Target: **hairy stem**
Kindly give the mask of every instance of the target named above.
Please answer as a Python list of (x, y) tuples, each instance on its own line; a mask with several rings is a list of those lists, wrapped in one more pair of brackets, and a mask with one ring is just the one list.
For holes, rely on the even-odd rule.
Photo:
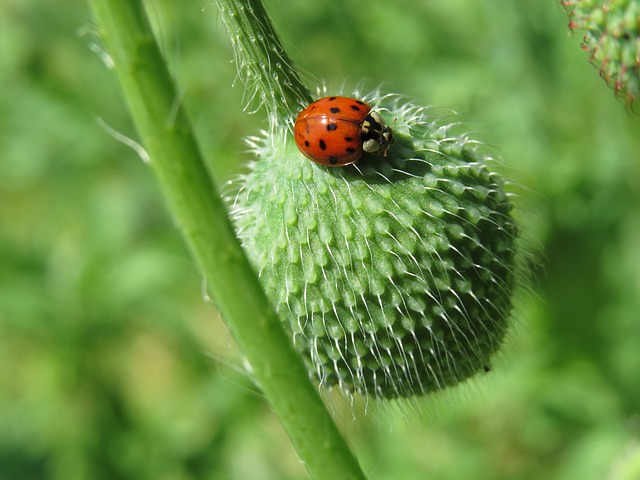
[(310, 94), (301, 81), (281, 43), (269, 18), (260, 0), (215, 0), (234, 48), (235, 58), (239, 76), (245, 85), (247, 107), (252, 107), (257, 102), (257, 109), (261, 104), (266, 107), (270, 125), (272, 129), (290, 124), (295, 114), (311, 102)]
[(226, 209), (205, 167), (189, 121), (182, 108), (175, 114), (174, 102), (178, 95), (151, 31), (142, 2), (133, 0), (89, 0), (108, 50), (112, 58), (129, 108), (169, 207), (186, 241), (207, 279), (211, 293), (250, 365), (253, 373), (282, 423), (310, 474), (317, 479), (360, 479), (364, 477), (344, 438), (340, 434), (317, 391), (311, 383), (300, 359), (295, 353), (238, 242), (226, 214)]

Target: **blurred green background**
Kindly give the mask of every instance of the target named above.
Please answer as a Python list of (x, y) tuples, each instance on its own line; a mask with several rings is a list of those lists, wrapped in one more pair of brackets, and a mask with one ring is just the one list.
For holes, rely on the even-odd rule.
[[(334, 2), (266, 1), (292, 58), (311, 75), (325, 80), (331, 92), (365, 78), (369, 87), (407, 94), (418, 102), (456, 109), (481, 139), (496, 147), (524, 202), (520, 214), (530, 246), (542, 264), (528, 293), (519, 295), (512, 333), (491, 374), (447, 393), (406, 404), (368, 408), (368, 414), (335, 405), (336, 412), (366, 471), (375, 479), (640, 479), (640, 118), (625, 111), (566, 30), (567, 19), (555, 0), (520, 2), (491, 0)], [(115, 140), (97, 119), (135, 140), (113, 72), (105, 67), (88, 6), (82, 2), (4, 0), (0, 4), (0, 432), (0, 479), (250, 479), (306, 479), (306, 474), (269, 407), (240, 368), (241, 360), (225, 327), (203, 295), (202, 280), (167, 213), (151, 171), (130, 148)], [(265, 127), (264, 115), (245, 115), (231, 49), (214, 7), (205, 2), (149, 1), (151, 16), (215, 177), (222, 184), (248, 160), (241, 138)]]

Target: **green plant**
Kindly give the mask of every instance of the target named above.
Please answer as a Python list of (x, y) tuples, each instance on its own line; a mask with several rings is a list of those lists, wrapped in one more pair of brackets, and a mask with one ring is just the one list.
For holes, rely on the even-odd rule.
[[(323, 386), (339, 385), (344, 392), (388, 397), (418, 395), (451, 385), (489, 367), (491, 355), (497, 350), (506, 331), (515, 281), (517, 227), (512, 217), (512, 203), (482, 146), (440, 117), (397, 96), (375, 93), (363, 96), (387, 114), (398, 138), (386, 159), (366, 159), (358, 166), (335, 171), (311, 164), (294, 148), (290, 133), (293, 117), (311, 99), (284, 52), (259, 0), (219, 1), (250, 98), (257, 98), (267, 111), (271, 129), (262, 137), (250, 140), (259, 159), (239, 183), (233, 206), (238, 233), (269, 297), (263, 293), (236, 239), (220, 198), (205, 169), (187, 118), (181, 109), (173, 116), (175, 92), (140, 5), (122, 0), (91, 0), (132, 114), (168, 203), (208, 281), (213, 296), (251, 366), (252, 371), (284, 425), (311, 474), (316, 478), (360, 478), (364, 476), (307, 377), (311, 373)], [(295, 354), (281, 322), (306, 360), (307, 371)]]
[(176, 92), (150, 28), (143, 5), (127, 0), (92, 0), (91, 3), (103, 37), (118, 74), (131, 114), (150, 157), (150, 164), (157, 176), (167, 202), (206, 278), (214, 299), (247, 359), (254, 375), (283, 424), (306, 467), (315, 479), (364, 478), (363, 474), (344, 439), (340, 434), (292, 348), (239, 245), (227, 216), (222, 200), (205, 167), (189, 122), (183, 110), (174, 108)]
[(473, 141), (453, 134), (451, 127), (425, 109), (411, 105), (401, 97), (373, 95), (363, 97), (395, 118), (396, 143), (385, 158), (364, 158), (358, 166), (339, 169), (318, 166), (304, 158), (287, 137), (287, 129), (253, 141), (258, 160), (239, 184), (240, 191), (234, 198), (234, 210), (240, 236), (268, 294), (291, 333), (310, 370), (323, 386), (337, 385), (345, 392), (386, 397), (422, 395), (457, 383), (490, 365), (490, 356), (496, 351), (506, 330), (514, 284), (514, 261), (517, 230), (511, 215), (512, 206), (499, 178), (491, 169)]
[(385, 157), (366, 156), (357, 166), (336, 169), (315, 165), (300, 154), (291, 138), (292, 119), (310, 100), (258, 1), (217, 1), (235, 50), (237, 67), (252, 98), (259, 98), (267, 110), (271, 129), (263, 136), (249, 139), (257, 160), (251, 166), (251, 172), (236, 182), (237, 193), (231, 197), (236, 225), (244, 246), (266, 290), (315, 379), (324, 387), (339, 386), (348, 396), (357, 393), (384, 398), (422, 395), (457, 383), (479, 371), (489, 368), (491, 355), (497, 350), (506, 331), (514, 282), (517, 228), (511, 216), (512, 204), (481, 145), (431, 110), (414, 105), (399, 95), (354, 92), (388, 117), (386, 122), (394, 126), (396, 142)]
[(600, 75), (617, 96), (623, 98), (626, 104), (633, 109), (640, 93), (640, 3), (635, 0), (567, 0), (561, 2), (570, 20), (568, 25), (572, 32), (584, 32), (581, 46), (589, 55), (589, 60), (599, 71)]

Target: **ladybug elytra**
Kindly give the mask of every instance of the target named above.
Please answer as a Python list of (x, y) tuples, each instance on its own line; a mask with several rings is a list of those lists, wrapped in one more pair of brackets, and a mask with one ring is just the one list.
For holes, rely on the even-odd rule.
[(322, 165), (340, 167), (352, 164), (359, 160), (363, 152), (385, 156), (394, 139), (392, 130), (386, 124), (379, 112), (375, 111), (365, 102), (347, 97), (329, 96), (318, 100), (312, 103), (297, 116), (294, 129), (294, 138), (299, 149), (309, 159)]

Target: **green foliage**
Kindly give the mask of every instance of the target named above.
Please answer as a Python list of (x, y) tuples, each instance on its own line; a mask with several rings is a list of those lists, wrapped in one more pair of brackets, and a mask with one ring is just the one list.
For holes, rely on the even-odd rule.
[[(421, 100), (461, 110), (463, 120), (476, 126), (485, 142), (496, 145), (532, 208), (520, 214), (531, 242), (539, 245), (546, 264), (532, 295), (517, 302), (518, 325), (490, 374), (448, 396), (436, 398), (434, 412), (421, 401), (416, 409), (367, 413), (354, 429), (344, 422), (356, 451), (373, 479), (633, 479), (638, 477), (640, 343), (640, 184), (638, 124), (621, 110), (566, 33), (566, 17), (553, 3), (456, 0), (445, 2), (355, 2), (266, 2), (293, 60), (326, 81), (331, 89), (364, 77)], [(201, 299), (201, 280), (168, 217), (149, 170), (130, 149), (114, 141), (94, 120), (98, 115), (117, 130), (134, 137), (113, 77), (90, 47), (92, 38), (88, 11), (66, 2), (12, 2), (0, 6), (0, 147), (0, 457), (0, 477), (34, 479), (304, 479), (305, 474), (280, 427), (245, 377), (235, 372), (234, 348), (215, 311)], [(215, 9), (166, 1), (153, 2), (157, 31), (217, 180), (242, 170), (241, 138), (265, 126), (262, 114), (248, 116), (241, 111), (243, 88), (230, 88), (237, 73)]]

